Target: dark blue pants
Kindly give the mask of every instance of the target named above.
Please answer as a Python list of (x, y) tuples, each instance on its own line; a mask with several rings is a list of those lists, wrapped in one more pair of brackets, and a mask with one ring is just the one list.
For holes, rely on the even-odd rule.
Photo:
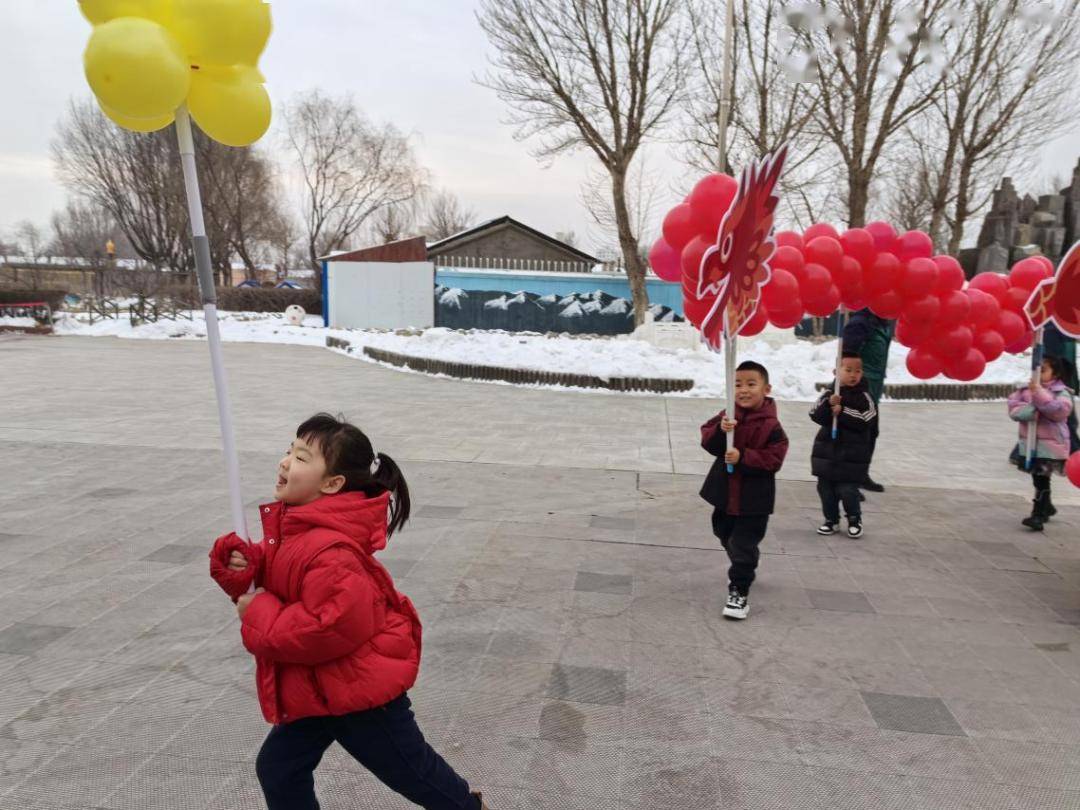
[(307, 718), (273, 727), (257, 757), (257, 773), (269, 810), (320, 810), (314, 791), (314, 771), (328, 747), (335, 741), (383, 783), (410, 801), (429, 810), (480, 810), (480, 801), (470, 793), (468, 784), (426, 743), (413, 715), (409, 698), (404, 695), (381, 707), (341, 716)]
[(839, 524), (840, 520), (839, 504), (843, 503), (845, 513), (848, 518), (857, 520), (861, 519), (861, 507), (859, 497), (858, 482), (839, 482), (829, 481), (819, 477), (817, 487), (822, 506), (824, 516), (826, 521), (832, 524)]

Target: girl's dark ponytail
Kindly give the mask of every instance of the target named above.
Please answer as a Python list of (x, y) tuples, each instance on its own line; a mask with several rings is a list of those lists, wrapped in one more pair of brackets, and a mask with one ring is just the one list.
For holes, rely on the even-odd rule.
[(380, 452), (375, 457), (378, 464), (373, 476), (375, 482), (391, 494), (391, 504), (388, 534), (393, 534), (409, 519), (411, 508), (409, 489), (402, 473), (396, 462), (389, 456)]
[(391, 494), (390, 515), (387, 534), (392, 534), (402, 527), (409, 518), (411, 507), (409, 491), (402, 472), (394, 460), (385, 454), (376, 452), (370, 440), (360, 429), (338, 416), (320, 412), (304, 422), (297, 430), (297, 437), (309, 442), (317, 442), (331, 475), (343, 475), (346, 480), (341, 492), (360, 491), (371, 498), (386, 492)]

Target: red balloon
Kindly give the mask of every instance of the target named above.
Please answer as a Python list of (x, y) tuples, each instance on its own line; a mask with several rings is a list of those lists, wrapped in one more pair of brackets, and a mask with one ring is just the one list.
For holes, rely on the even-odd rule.
[(1080, 450), (1071, 454), (1066, 463), (1065, 468), (1066, 475), (1071, 483), (1080, 488)]
[(790, 308), (785, 310), (774, 310), (770, 308), (768, 312), (770, 322), (775, 326), (782, 329), (792, 328), (800, 323), (804, 317), (804, 312), (801, 300), (799, 300), (797, 306), (790, 306)]
[(777, 247), (768, 263), (773, 270), (782, 269), (792, 274), (797, 280), (801, 280), (805, 275), (805, 260), (802, 253), (793, 247), (787, 246)]
[(954, 379), (967, 382), (977, 379), (985, 370), (987, 360), (977, 348), (971, 348), (957, 359), (946, 362), (946, 373)]
[(1019, 315), (1011, 311), (1002, 311), (999, 315), (994, 329), (1002, 335), (1005, 345), (1009, 346), (1021, 338), (1027, 330), (1025, 320)]
[(1053, 273), (1052, 269), (1048, 271), (1043, 261), (1036, 257), (1028, 257), (1014, 264), (1008, 275), (1010, 286), (1014, 288), (1020, 288), (1030, 293), (1038, 283), (1050, 277)]
[(708, 248), (715, 244), (715, 240), (709, 239), (703, 236), (695, 236), (683, 249), (681, 253), (681, 264), (684, 285), (692, 282), (695, 286), (700, 274), (700, 265), (704, 254)]
[(1038, 261), (1043, 264), (1049, 274), (1053, 275), (1055, 271), (1055, 267), (1052, 261), (1048, 257), (1041, 255), (1028, 257), (1033, 260)]
[(1005, 352), (1015, 354), (1020, 354), (1032, 348), (1034, 337), (1034, 332), (1028, 329), (1015, 341), (1006, 344), (1005, 348)]
[(991, 272), (985, 272), (977, 275), (968, 283), (968, 288), (980, 290), (992, 296), (1001, 302), (1007, 291), (1009, 286), (1006, 277), (1003, 275)]
[(931, 323), (938, 319), (942, 308), (940, 299), (933, 295), (927, 295), (920, 298), (907, 302), (904, 307), (902, 317), (913, 324), (922, 324)]
[(902, 266), (897, 258), (889, 253), (878, 253), (872, 265), (864, 269), (863, 280), (863, 287), (869, 299), (895, 290), (900, 278)]
[(896, 340), (902, 345), (912, 348), (919, 346), (928, 340), (934, 331), (932, 322), (915, 323), (908, 320), (903, 315), (897, 322), (895, 332)]
[(942, 294), (953, 291), (959, 291), (964, 287), (965, 275), (962, 267), (958, 261), (953, 257), (945, 255), (940, 255), (932, 258), (938, 269), (938, 278), (936, 288), (937, 293)]
[(732, 177), (724, 174), (714, 173), (705, 176), (695, 185), (690, 195), (690, 201), (697, 232), (707, 234), (715, 239), (721, 221), (734, 199), (738, 189), (738, 182)]
[(698, 229), (694, 221), (693, 212), (689, 204), (683, 203), (672, 208), (665, 217), (662, 226), (663, 239), (676, 250), (680, 250), (697, 235)]
[(1001, 311), (1001, 307), (997, 299), (983, 290), (970, 287), (962, 292), (969, 298), (971, 308), (970, 313), (970, 320), (977, 327), (989, 326), (995, 323)]
[(965, 326), (955, 326), (945, 330), (940, 330), (930, 339), (936, 354), (947, 360), (962, 357), (973, 347), (974, 335), (971, 329)]
[(655, 274), (664, 281), (675, 282), (680, 281), (682, 270), (680, 253), (672, 248), (663, 238), (658, 238), (650, 250), (648, 259), (650, 266)]
[(919, 231), (908, 231), (898, 237), (893, 247), (893, 253), (903, 261), (909, 261), (916, 258), (922, 258), (929, 259), (933, 254), (933, 244), (931, 239), (926, 233)]
[(971, 313), (971, 303), (967, 295), (959, 290), (955, 290), (940, 296), (941, 306), (939, 318), (942, 324), (948, 326), (961, 324), (967, 321)]
[(907, 299), (915, 299), (931, 293), (936, 286), (938, 270), (936, 264), (927, 258), (910, 258), (904, 267), (900, 282), (900, 293)]
[[(840, 304), (840, 294), (838, 289), (834, 285), (830, 285), (824, 294), (819, 297), (812, 299), (804, 299), (804, 305), (807, 312), (811, 315), (819, 317), (827, 317), (837, 310)], [(813, 264), (808, 267), (814, 267)]]
[(908, 354), (906, 360), (906, 367), (913, 376), (919, 379), (930, 379), (941, 374), (943, 369), (941, 361), (929, 349), (919, 347), (911, 350)]
[(904, 306), (904, 300), (896, 290), (889, 290), (877, 295), (868, 294), (867, 305), (875, 314), (884, 319), (895, 319), (900, 317)]
[(807, 262), (821, 265), (831, 272), (836, 272), (844, 256), (843, 248), (838, 240), (825, 236), (821, 236), (810, 240), (806, 244), (804, 255)]
[(803, 237), (804, 244), (808, 245), (813, 239), (824, 236), (829, 237), (835, 240), (839, 241), (839, 233), (832, 225), (824, 223), (811, 224), (804, 232)]
[(852, 258), (864, 266), (871, 264), (878, 251), (876, 247), (873, 235), (867, 230), (863, 228), (852, 228), (841, 234), (840, 241), (844, 254)]
[(804, 276), (800, 281), (801, 296), (809, 312), (809, 302), (826, 296), (830, 288), (833, 284), (831, 275), (825, 267), (817, 264), (807, 263)]
[(1001, 302), (1003, 308), (1022, 315), (1025, 306), (1031, 295), (1031, 290), (1016, 286), (1010, 286), (1007, 290)]
[(777, 247), (791, 247), (802, 253), (804, 246), (803, 236), (794, 231), (787, 230), (775, 233), (774, 240)]
[(864, 228), (873, 238), (876, 252), (892, 252), (893, 247), (897, 236), (895, 229), (888, 223), (881, 221), (876, 221), (868, 223)]
[(994, 361), (1004, 353), (1005, 346), (1005, 342), (1000, 333), (992, 329), (984, 329), (976, 333), (973, 345), (975, 349), (979, 350), (988, 363)]
[(684, 296), (684, 315), (686, 319), (699, 328), (702, 321), (707, 315), (711, 309), (714, 301), (708, 299), (700, 301), (696, 299)]
[(764, 304), (770, 311), (774, 309), (785, 310), (794, 302), (800, 302), (799, 282), (789, 271), (781, 269), (773, 269), (770, 280), (762, 289), (762, 296)]
[(841, 258), (839, 266), (832, 269), (834, 282), (843, 294), (847, 291), (862, 287), (863, 274), (861, 266), (857, 260), (844, 254)]
[(768, 324), (768, 313), (765, 305), (759, 304), (755, 313), (745, 325), (740, 329), (738, 334), (742, 336), (749, 337), (759, 334)]
[(841, 302), (845, 308), (852, 312), (861, 309), (867, 306), (866, 299), (866, 294), (861, 284), (854, 287), (841, 290)]

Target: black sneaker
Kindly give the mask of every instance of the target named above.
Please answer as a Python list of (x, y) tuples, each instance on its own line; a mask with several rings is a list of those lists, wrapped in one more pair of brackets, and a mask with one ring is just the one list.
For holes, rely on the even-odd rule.
[(837, 533), (837, 525), (830, 522), (824, 522), (817, 530), (817, 534), (825, 536), (832, 535)]
[(876, 482), (868, 476), (859, 485), (860, 488), (868, 491), (880, 493), (885, 491), (885, 487), (879, 483)]
[(740, 593), (734, 587), (730, 587), (727, 601), (723, 611), (723, 617), (736, 620), (742, 620), (748, 617), (749, 612), (748, 597)]
[(852, 539), (856, 539), (862, 536), (863, 532), (860, 519), (848, 519), (847, 536)]
[(1045, 522), (1044, 518), (1040, 515), (1033, 514), (1021, 521), (1023, 525), (1034, 531), (1043, 531)]

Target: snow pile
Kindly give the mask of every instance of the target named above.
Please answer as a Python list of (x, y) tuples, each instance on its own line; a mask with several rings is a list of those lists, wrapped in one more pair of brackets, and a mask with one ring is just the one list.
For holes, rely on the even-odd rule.
[(0, 327), (25, 328), (33, 328), (40, 325), (37, 320), (31, 317), (0, 316)]
[[(603, 378), (632, 377), (693, 379), (696, 387), (687, 396), (720, 397), (724, 395), (723, 358), (702, 347), (691, 349), (665, 349), (625, 336), (601, 338), (476, 331), (464, 332), (435, 328), (415, 334), (324, 328), (320, 316), (307, 316), (302, 327), (289, 325), (281, 314), (229, 312), (220, 314), (220, 328), (225, 341), (325, 346), (327, 336), (340, 337), (356, 346), (352, 356), (363, 359), (361, 347), (368, 346), (411, 356), (464, 363), (591, 375)], [(818, 344), (800, 340), (773, 346), (766, 340), (741, 339), (739, 359), (754, 359), (768, 367), (776, 397), (808, 401), (816, 398), (816, 383), (830, 381), (836, 354), (836, 340)], [(62, 314), (54, 328), (60, 335), (109, 336), (130, 339), (205, 339), (205, 325), (201, 311), (194, 311), (192, 320), (163, 320), (132, 327), (127, 317), (90, 323), (85, 315)], [(1025, 356), (1005, 355), (990, 364), (978, 383), (1022, 383), (1029, 374), (1030, 360)], [(906, 348), (894, 343), (890, 354), (888, 381), (894, 383), (918, 382), (905, 369)], [(573, 301), (568, 309), (582, 306), (580, 301)]]

